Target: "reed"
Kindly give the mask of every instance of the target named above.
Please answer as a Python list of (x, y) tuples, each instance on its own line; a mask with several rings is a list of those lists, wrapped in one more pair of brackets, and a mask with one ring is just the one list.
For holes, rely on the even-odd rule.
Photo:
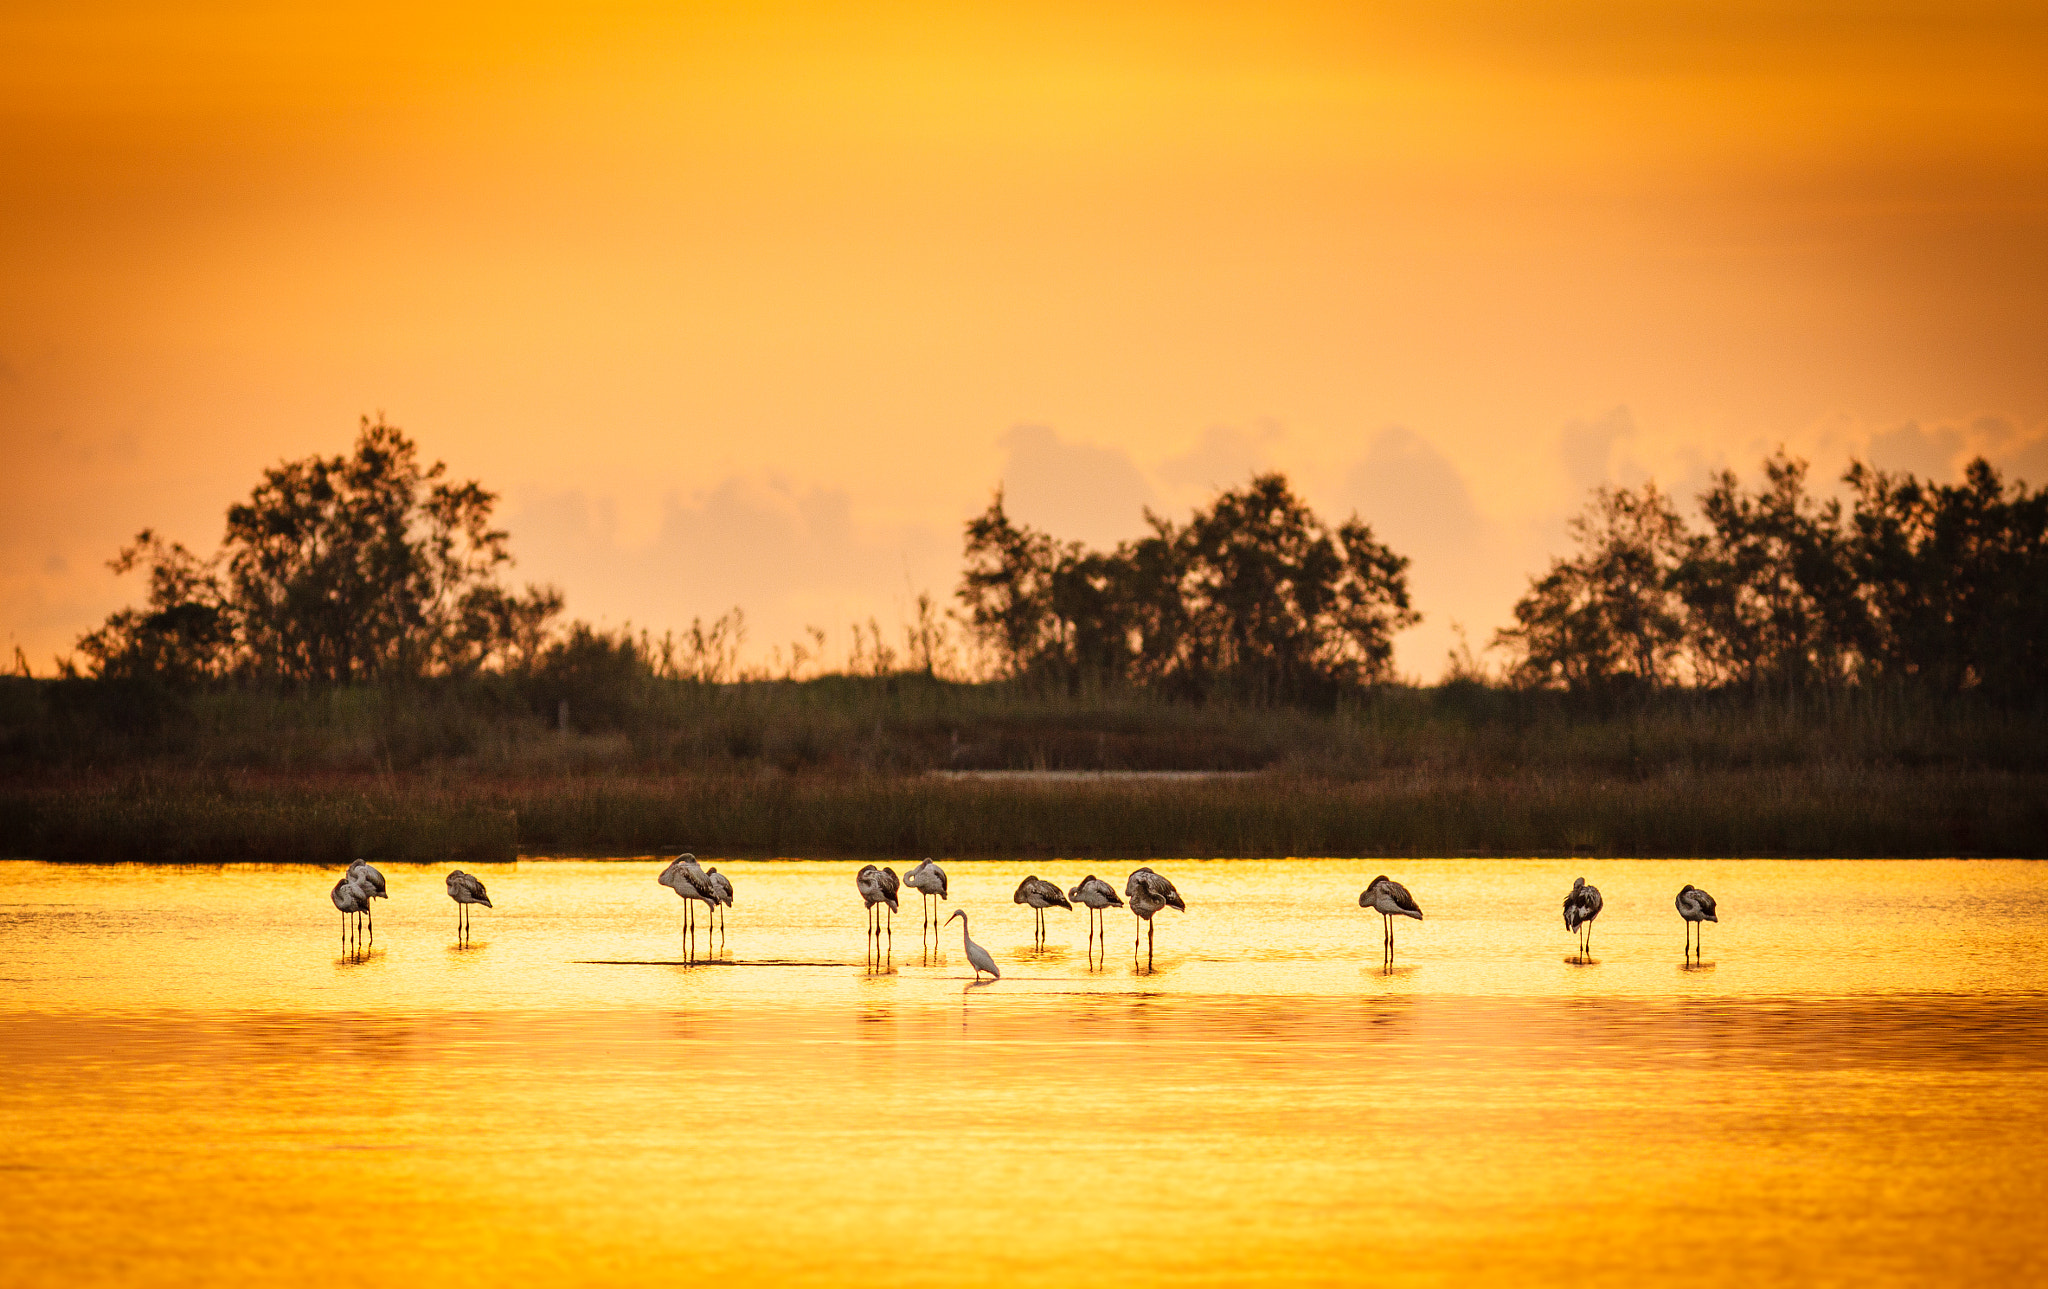
[(899, 775), (573, 775), (521, 780), (442, 775), (265, 777), (132, 773), (0, 787), (0, 851), (58, 860), (341, 862), (359, 855), (390, 860), (483, 862), (523, 854), (632, 855), (681, 850), (723, 856), (1155, 857), (1557, 855), (1874, 857), (1972, 855), (2048, 857), (2048, 775), (2001, 770), (1802, 769), (1671, 772), (1633, 779), (1573, 774), (1502, 776), (1409, 773), (1351, 782), (1280, 774), (1186, 781), (981, 780)]

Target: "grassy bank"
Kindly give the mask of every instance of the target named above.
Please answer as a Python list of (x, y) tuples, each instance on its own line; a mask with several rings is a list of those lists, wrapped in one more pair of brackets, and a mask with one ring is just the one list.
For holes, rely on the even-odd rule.
[(340, 862), (358, 855), (394, 860), (484, 862), (528, 854), (644, 854), (684, 848), (719, 856), (1149, 857), (1502, 855), (1733, 856), (1906, 856), (1985, 855), (2048, 857), (2048, 775), (2033, 772), (1820, 768), (1665, 773), (1636, 778), (1571, 774), (1500, 776), (1399, 774), (1352, 782), (1272, 774), (1240, 779), (1128, 783), (986, 781), (891, 775), (564, 776), (520, 781), (442, 776), (300, 777), (155, 773), (76, 776), (0, 787), (0, 852), (65, 860)]
[[(1362, 691), (1325, 710), (1177, 704), (1133, 693), (1061, 695), (903, 675), (714, 685), (641, 677), (567, 696), (528, 692), (508, 677), (391, 689), (149, 691), (91, 682), (0, 680), (0, 853), (70, 859), (335, 861), (355, 856), (477, 862), (525, 853), (633, 854), (680, 848), (730, 855), (1135, 856), (1509, 854), (1891, 856), (1973, 854), (2048, 856), (2048, 714), (1971, 701), (1850, 690), (1780, 699), (1672, 690), (1614, 702), (1469, 684)], [(1243, 779), (1118, 784), (956, 780), (933, 775), (946, 770), (1257, 770)]]

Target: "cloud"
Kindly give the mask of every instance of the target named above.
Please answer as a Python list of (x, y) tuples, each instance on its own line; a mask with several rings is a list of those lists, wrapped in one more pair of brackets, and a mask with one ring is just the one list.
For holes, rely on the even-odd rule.
[(1390, 548), (1412, 559), (1409, 574), (1412, 603), (1425, 616), (1422, 624), (1396, 638), (1396, 667), (1401, 673), (1426, 680), (1436, 679), (1457, 639), (1456, 627), (1464, 627), (1475, 649), (1483, 647), (1527, 583), (1528, 563), (1539, 544), (1530, 533), (1512, 531), (1483, 514), (1463, 473), (1428, 440), (1403, 426), (1383, 428), (1368, 442), (1365, 453), (1347, 472), (1343, 498)]
[(1981, 415), (1965, 421), (1926, 424), (1914, 420), (1870, 434), (1863, 454), (1871, 465), (1890, 472), (1907, 472), (1944, 484), (1958, 481), (1967, 462), (1981, 455), (2010, 479), (2020, 479), (2037, 488), (2048, 483), (2048, 427), (2027, 427), (2008, 417), (1995, 415)]
[(1261, 422), (1248, 429), (1231, 426), (1211, 426), (1205, 430), (1194, 449), (1163, 461), (1157, 472), (1161, 480), (1187, 491), (1198, 492), (1205, 502), (1209, 493), (1241, 485), (1256, 472), (1271, 467), (1269, 448), (1283, 437), (1283, 429), (1273, 422)]
[(1144, 532), (1143, 509), (1158, 504), (1156, 491), (1129, 455), (1121, 449), (1065, 441), (1048, 427), (1022, 424), (1006, 432), (997, 442), (1007, 455), (1001, 473), (1007, 509), (1012, 518), (1049, 532), (1060, 540), (1079, 540), (1095, 547), (1108, 547)]

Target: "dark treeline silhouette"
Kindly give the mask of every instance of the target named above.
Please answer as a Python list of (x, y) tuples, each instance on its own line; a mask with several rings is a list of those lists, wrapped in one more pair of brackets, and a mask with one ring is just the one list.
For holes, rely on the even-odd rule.
[(1421, 620), (1408, 601), (1407, 560), (1379, 542), (1356, 515), (1334, 530), (1321, 523), (1279, 474), (1262, 474), (1178, 524), (1147, 511), (1148, 535), (1103, 553), (1018, 524), (1005, 512), (1002, 493), (966, 527), (965, 570), (958, 594), (970, 628), (996, 655), (1005, 676), (1079, 692), (1085, 688), (1144, 687), (1178, 699), (1224, 696), (1258, 704), (1327, 701), (1343, 690), (1390, 678), (1393, 633)]
[[(1667, 688), (1762, 697), (1846, 689), (2038, 701), (2048, 672), (2048, 492), (2007, 483), (1981, 458), (1952, 487), (1851, 464), (1848, 505), (1809, 493), (1806, 464), (1779, 451), (1750, 491), (1729, 471), (1714, 477), (1689, 523), (1658, 487), (1602, 488), (1570, 528), (1577, 548), (1535, 579), (1494, 642), (1508, 653), (1510, 687), (1609, 698)], [(560, 590), (499, 581), (512, 561), (506, 532), (491, 526), (496, 497), (476, 482), (451, 482), (400, 429), (366, 417), (350, 454), (285, 462), (266, 470), (246, 500), (229, 508), (222, 545), (206, 558), (146, 530), (112, 562), (116, 571), (147, 570), (147, 605), (119, 611), (78, 643), (89, 678), (120, 697), (95, 701), (147, 717), (150, 696), (225, 685), (287, 691), (488, 677), (545, 720), (567, 702), (586, 725), (624, 726), (664, 680), (711, 683), (774, 678), (740, 664), (745, 625), (738, 611), (663, 637), (563, 622)], [(1316, 516), (1279, 474), (1263, 473), (1178, 522), (1146, 511), (1147, 535), (1101, 552), (1016, 522), (1001, 495), (965, 525), (959, 620), (1019, 696), (1131, 692), (1157, 700), (1324, 707), (1390, 682), (1393, 635), (1421, 620), (1409, 601), (1408, 563), (1355, 515), (1333, 528)], [(855, 628), (848, 674), (937, 673), (952, 649), (945, 620), (926, 596), (898, 654), (875, 624)], [(823, 652), (823, 632), (793, 647), (783, 680)]]
[(206, 559), (145, 529), (112, 563), (115, 572), (148, 569), (148, 607), (120, 610), (78, 643), (93, 676), (114, 681), (154, 680), (185, 684), (221, 679), (288, 685), (345, 685), (474, 673), (495, 666), (528, 665), (538, 657), (564, 598), (555, 588), (531, 586), (517, 594), (498, 584), (496, 574), (511, 563), (507, 533), (489, 526), (497, 497), (474, 482), (445, 482), (445, 464), (422, 467), (416, 445), (397, 428), (365, 417), (351, 454), (286, 462), (266, 470), (247, 501), (230, 507), (222, 546)]
[(2039, 700), (2048, 681), (2048, 492), (2007, 484), (1984, 459), (1971, 462), (1960, 485), (1940, 485), (1853, 464), (1844, 477), (1851, 505), (1817, 499), (1806, 490), (1807, 464), (1781, 452), (1765, 463), (1763, 484), (1746, 492), (1732, 472), (1722, 472), (1699, 498), (1698, 525), (1688, 525), (1653, 483), (1634, 490), (1603, 488), (1571, 527), (1578, 549), (1537, 578), (1514, 610), (1516, 623), (1495, 636), (1515, 657), (1509, 680), (1524, 686), (1600, 692), (1679, 686), (1785, 695), (1856, 685), (1955, 695), (1976, 691), (1996, 700)]

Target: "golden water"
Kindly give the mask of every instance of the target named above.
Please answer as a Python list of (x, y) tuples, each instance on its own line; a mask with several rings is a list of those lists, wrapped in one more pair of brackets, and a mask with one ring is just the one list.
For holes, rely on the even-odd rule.
[[(1030, 914), (1009, 896), (1026, 870), (1070, 886), (1090, 867), (1122, 886), (1122, 864), (953, 864), (953, 899), (1004, 968), (1002, 981), (970, 988), (956, 923), (927, 951), (910, 891), (882, 970), (863, 966), (863, 916), (846, 863), (721, 863), (738, 888), (727, 941), (706, 961), (684, 966), (680, 905), (647, 863), (525, 863), (480, 871), (495, 900), (463, 948), (438, 870), (392, 865), (371, 951), (345, 953), (327, 872), (303, 868), (0, 865), (0, 1260), (8, 1285), (278, 1283), (919, 1283), (2013, 1283), (2048, 1278), (2048, 914), (2048, 868), (2015, 862), (1163, 862), (1191, 908), (1159, 915), (1156, 972), (1132, 968), (1129, 915), (1110, 912), (1107, 963), (1089, 967), (1082, 914), (1049, 913), (1048, 949), (1030, 949)], [(1379, 917), (1355, 906), (1358, 889), (1383, 868), (1413, 889), (1429, 918), (1399, 924), (1396, 967), (1380, 969)], [(1589, 962), (1578, 962), (1558, 906), (1580, 872), (1606, 892)], [(1687, 968), (1673, 895), (1690, 880), (1721, 901), (1699, 968)]]

